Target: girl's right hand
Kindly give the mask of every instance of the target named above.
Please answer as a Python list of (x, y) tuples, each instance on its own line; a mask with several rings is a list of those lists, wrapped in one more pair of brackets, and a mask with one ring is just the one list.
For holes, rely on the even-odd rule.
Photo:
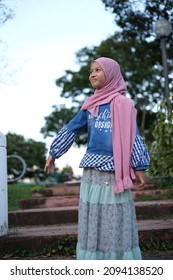
[(55, 171), (55, 158), (54, 158), (50, 155), (49, 155), (45, 164), (44, 171), (46, 173), (50, 173)]

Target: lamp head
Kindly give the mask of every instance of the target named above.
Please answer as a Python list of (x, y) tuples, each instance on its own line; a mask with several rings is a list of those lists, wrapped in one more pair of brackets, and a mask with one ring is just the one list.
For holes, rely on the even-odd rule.
[(159, 38), (162, 37), (166, 37), (171, 33), (172, 27), (170, 23), (170, 22), (163, 18), (160, 19), (156, 22), (154, 27), (154, 31)]

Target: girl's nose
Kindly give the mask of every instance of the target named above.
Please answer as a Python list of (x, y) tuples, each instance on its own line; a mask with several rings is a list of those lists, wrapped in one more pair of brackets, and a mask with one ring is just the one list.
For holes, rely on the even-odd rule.
[(94, 77), (95, 76), (95, 72), (93, 71), (92, 70), (91, 77)]

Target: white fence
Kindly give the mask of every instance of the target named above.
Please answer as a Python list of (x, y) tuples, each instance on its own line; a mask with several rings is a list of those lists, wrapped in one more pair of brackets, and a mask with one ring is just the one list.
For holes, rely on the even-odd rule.
[(8, 198), (7, 179), (7, 149), (6, 136), (4, 136), (0, 131), (0, 236), (7, 235), (8, 233)]

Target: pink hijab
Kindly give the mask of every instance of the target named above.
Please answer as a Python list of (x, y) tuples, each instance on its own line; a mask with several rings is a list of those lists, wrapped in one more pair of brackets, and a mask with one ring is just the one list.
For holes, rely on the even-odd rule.
[(115, 168), (115, 176), (114, 193), (120, 193), (127, 189), (131, 188), (133, 184), (132, 180), (136, 178), (135, 177), (132, 167), (130, 165), (130, 159), (134, 141), (136, 133), (136, 110), (133, 105), (131, 100), (125, 97), (126, 87), (119, 65), (115, 60), (106, 57), (102, 57), (95, 60), (94, 61), (98, 63), (104, 71), (106, 80), (102, 87), (95, 90), (94, 95), (86, 99), (86, 100), (80, 110), (88, 110), (94, 117), (98, 116), (99, 109), (99, 105), (108, 103), (110, 102), (111, 117), (112, 123), (113, 153)]

